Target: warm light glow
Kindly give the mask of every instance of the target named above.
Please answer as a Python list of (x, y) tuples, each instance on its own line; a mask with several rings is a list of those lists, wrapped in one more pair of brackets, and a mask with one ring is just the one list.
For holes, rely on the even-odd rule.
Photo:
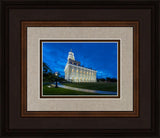
[(72, 69), (72, 73), (74, 70), (75, 69)]
[(58, 76), (58, 72), (55, 72), (55, 76)]

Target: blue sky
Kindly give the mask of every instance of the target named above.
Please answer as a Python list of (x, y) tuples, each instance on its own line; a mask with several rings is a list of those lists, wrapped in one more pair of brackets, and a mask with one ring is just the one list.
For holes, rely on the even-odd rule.
[(117, 43), (115, 42), (95, 42), (97, 43), (91, 42), (43, 42), (43, 62), (47, 63), (47, 65), (51, 68), (53, 72), (59, 72), (61, 76), (64, 76), (64, 69), (67, 62), (68, 52), (72, 49), (73, 54), (74, 52), (75, 59), (76, 61), (80, 61), (82, 66), (89, 68), (91, 68), (97, 71), (97, 78), (107, 78), (105, 77), (117, 78)]

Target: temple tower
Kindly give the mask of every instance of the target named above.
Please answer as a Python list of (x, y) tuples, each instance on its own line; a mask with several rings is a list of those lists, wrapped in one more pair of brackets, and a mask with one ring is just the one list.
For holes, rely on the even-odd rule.
[(74, 53), (73, 54), (72, 49), (68, 54), (67, 63), (64, 70), (65, 74), (65, 80), (73, 82), (96, 82), (96, 72), (98, 71), (92, 70), (94, 69), (87, 68), (80, 65), (80, 62), (75, 60)]

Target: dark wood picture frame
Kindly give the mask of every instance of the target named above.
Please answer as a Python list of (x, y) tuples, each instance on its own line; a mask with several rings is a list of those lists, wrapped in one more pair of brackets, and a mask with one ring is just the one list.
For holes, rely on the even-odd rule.
[[(87, 136), (98, 137), (114, 136), (121, 137), (127, 136), (144, 137), (148, 136), (151, 137), (159, 137), (159, 126), (160, 122), (159, 113), (159, 106), (160, 102), (159, 98), (159, 87), (160, 89), (159, 80), (160, 76), (159, 72), (160, 62), (159, 56), (160, 50), (159, 46), (160, 42), (159, 36), (160, 30), (160, 0), (150, 0), (146, 1), (140, 0), (131, 0), (122, 1), (124, 0), (107, 1), (109, 0), (101, 1), (85, 1), (81, 0), (75, 1), (47, 1), (39, 0), (35, 1), (17, 0), (10, 1), (4, 0), (0, 1), (1, 13), (1, 21), (0, 58), (0, 65), (2, 65), (0, 69), (0, 76), (1, 80), (0, 91), (1, 106), (0, 111), (1, 118), (0, 129), (0, 136), (10, 137), (15, 136), (27, 137), (38, 136), (49, 136), (54, 137), (59, 136), (64, 137), (68, 136), (77, 137)], [(23, 106), (25, 111), (26, 106), (21, 104), (21, 90), (22, 86), (21, 73), (21, 58), (25, 61), (21, 54), (22, 49), (21, 48), (21, 21), (97, 21), (139, 21), (139, 116), (135, 117), (97, 117), (67, 117), (67, 113), (62, 116), (64, 117), (39, 117), (35, 116), (22, 118), (21, 114), (21, 110)]]

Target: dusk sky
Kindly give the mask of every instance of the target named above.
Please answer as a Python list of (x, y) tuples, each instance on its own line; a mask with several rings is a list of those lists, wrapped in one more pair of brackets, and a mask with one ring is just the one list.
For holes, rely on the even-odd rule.
[(97, 71), (97, 78), (107, 78), (105, 77), (117, 78), (117, 43), (115, 42), (68, 42), (43, 42), (43, 62), (44, 62), (50, 67), (53, 72), (59, 72), (61, 76), (64, 76), (64, 69), (67, 62), (68, 52), (72, 51), (74, 53), (75, 59), (76, 61), (80, 61), (81, 65), (85, 66), (83, 67), (91, 68)]

